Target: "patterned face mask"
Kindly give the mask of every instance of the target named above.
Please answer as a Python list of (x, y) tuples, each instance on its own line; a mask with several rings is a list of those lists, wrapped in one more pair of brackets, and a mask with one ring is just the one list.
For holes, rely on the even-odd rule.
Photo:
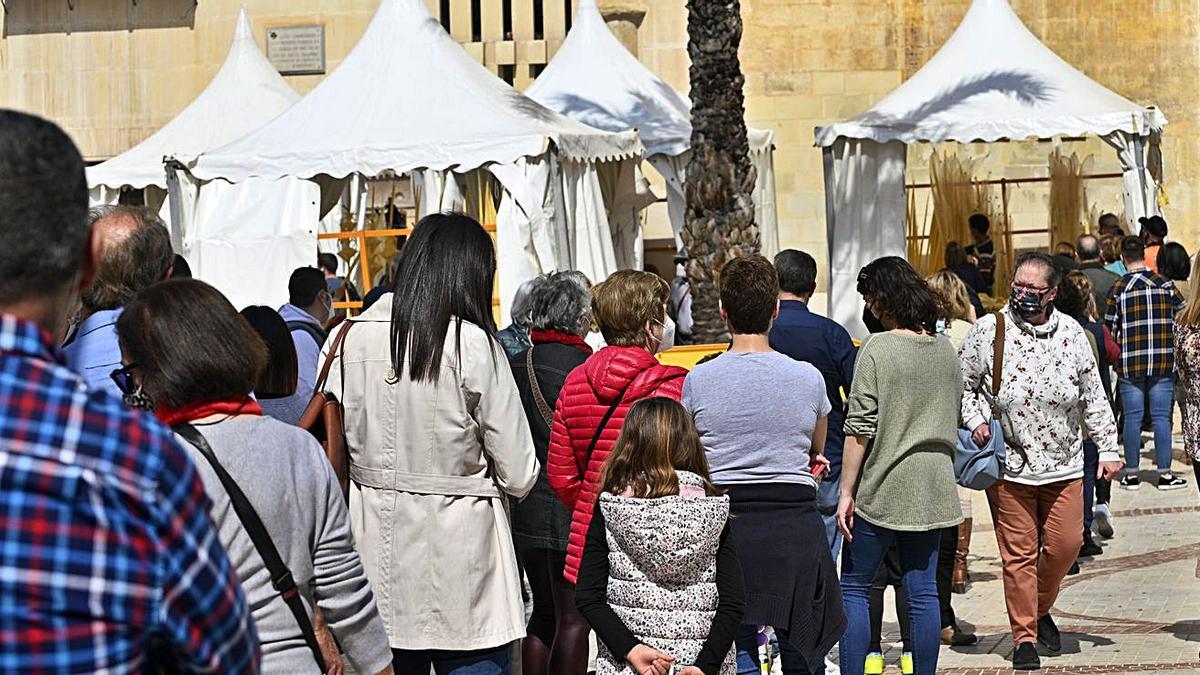
[(1050, 292), (1049, 289), (1038, 291), (1031, 289), (1013, 286), (1010, 297), (1010, 306), (1014, 312), (1024, 320), (1028, 320), (1039, 315), (1045, 310), (1047, 303), (1046, 299)]
[(123, 395), (123, 400), (126, 405), (132, 408), (152, 411), (155, 409), (155, 405), (148, 395), (144, 392), (143, 388), (139, 383), (132, 391), (128, 392)]

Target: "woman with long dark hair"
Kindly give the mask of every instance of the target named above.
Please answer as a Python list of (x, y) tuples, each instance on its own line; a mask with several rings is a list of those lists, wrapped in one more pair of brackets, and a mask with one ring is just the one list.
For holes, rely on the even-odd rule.
[[(355, 550), (347, 510), (335, 475), (317, 441), (309, 433), (266, 416), (251, 395), (269, 358), (262, 340), (219, 291), (195, 279), (162, 282), (145, 290), (126, 306), (116, 325), (124, 364), (112, 377), (131, 403), (153, 410), (162, 422), (177, 429), (199, 472), (212, 503), (210, 510), (221, 542), (235, 564), (262, 644), (264, 673), (321, 673), (301, 626), (239, 512), (216, 468), (219, 464), (245, 496), (294, 579), (310, 623), (317, 608), (357, 672), (392, 672), (384, 628), (359, 553)], [(321, 651), (325, 666), (339, 666), (337, 647), (329, 640)], [(317, 643), (322, 643), (322, 630), (317, 628)]]
[(839, 526), (847, 542), (842, 556), (841, 583), (849, 626), (841, 643), (841, 671), (862, 674), (870, 640), (869, 592), (888, 546), (896, 541), (912, 626), (914, 673), (931, 675), (936, 671), (941, 625), (936, 579), (939, 546), (943, 529), (957, 526), (962, 520), (954, 475), (953, 460), (962, 390), (958, 360), (949, 339), (936, 333), (940, 302), (909, 262), (895, 256), (870, 262), (860, 273), (857, 286), (869, 309), (887, 330), (869, 337), (860, 348), (848, 403), (838, 516)]
[(524, 611), (506, 498), (523, 498), (534, 486), (539, 469), (529, 428), (522, 423), (522, 402), (496, 334), (491, 305), (496, 262), (492, 239), (479, 223), (462, 214), (434, 214), (419, 222), (401, 253), (394, 294), (384, 296), (366, 312), (347, 321), (343, 341), (334, 356), (326, 391), (343, 401), (350, 466), (350, 512), (355, 538), (378, 596), (398, 673), (427, 673), (432, 665), (441, 673), (508, 674), (512, 642), (525, 636)]
[(247, 306), (240, 313), (266, 344), (268, 357), (266, 365), (255, 386), (254, 395), (265, 414), (288, 424), (297, 425), (308, 403), (293, 396), (297, 388), (298, 361), (293, 339), (285, 321), (274, 309), (264, 306)]

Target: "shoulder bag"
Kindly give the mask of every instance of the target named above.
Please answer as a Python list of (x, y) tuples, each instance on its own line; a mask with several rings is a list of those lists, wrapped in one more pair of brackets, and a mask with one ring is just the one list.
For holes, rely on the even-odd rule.
[(540, 413), (548, 428), (552, 427), (553, 411), (548, 404), (543, 394), (534, 368), (533, 357), (534, 346), (526, 351), (526, 366), (530, 385), (534, 399)]
[(306, 643), (322, 673), (328, 672), (313, 626), (301, 599), (297, 585), (290, 570), (282, 559), (265, 526), (245, 495), (217, 458), (208, 442), (193, 425), (184, 423), (172, 429), (199, 450), (214, 470), (230, 499), (232, 507), (266, 566), (270, 575), (273, 587), (283, 599), (298, 623)]
[(342, 352), (346, 335), (352, 324), (348, 319), (334, 339), (315, 385), (313, 396), (301, 417), (298, 426), (314, 435), (321, 444), (336, 475), (344, 498), (348, 500), (349, 474), (349, 463), (345, 435), (343, 403), (335, 396), (323, 391), (334, 359), (338, 359), (340, 364), (344, 394), (345, 378), (344, 358)]
[(989, 441), (981, 447), (974, 442), (972, 429), (958, 429), (954, 466), (957, 483), (963, 487), (976, 490), (986, 490), (1002, 477), (1006, 460), (1006, 446), (997, 399), (1000, 390), (1005, 340), (1005, 320), (1003, 315), (997, 311), (995, 336), (992, 343), (994, 352), (990, 403), (993, 417), (988, 421), (990, 433)]

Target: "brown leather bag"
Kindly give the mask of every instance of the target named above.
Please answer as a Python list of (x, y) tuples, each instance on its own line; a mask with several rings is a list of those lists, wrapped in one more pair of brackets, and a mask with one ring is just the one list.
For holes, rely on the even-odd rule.
[(352, 322), (346, 321), (343, 327), (335, 337), (315, 385), (314, 393), (298, 424), (299, 427), (312, 433), (322, 445), (326, 455), (335, 472), (344, 498), (348, 501), (349, 473), (349, 462), (345, 434), (343, 405), (336, 396), (323, 391), (334, 359), (338, 360), (340, 365), (344, 392), (344, 379), (345, 371), (342, 353), (344, 341)]

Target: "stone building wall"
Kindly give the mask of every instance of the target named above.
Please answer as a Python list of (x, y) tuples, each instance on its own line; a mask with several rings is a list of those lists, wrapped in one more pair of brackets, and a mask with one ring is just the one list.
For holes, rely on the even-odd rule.
[[(0, 21), (0, 104), (50, 116), (68, 128), (89, 159), (104, 159), (127, 149), (167, 122), (201, 90), (224, 59), (239, 5), (245, 5), (261, 45), (267, 25), (322, 23), (326, 26), (326, 72), (330, 72), (359, 39), (379, 0), (139, 0), (79, 0), (71, 11), (65, 1), (7, 0)], [(775, 130), (777, 185), (782, 244), (825, 254), (823, 178), (820, 151), (813, 147), (813, 127), (862, 112), (917, 70), (949, 36), (969, 7), (969, 0), (742, 0), (745, 29), (741, 58), (746, 75), (747, 114), (751, 125)], [(1160, 105), (1171, 121), (1163, 140), (1172, 235), (1191, 249), (1200, 244), (1200, 143), (1196, 139), (1200, 92), (1200, 0), (1012, 0), (1016, 11), (1036, 35), (1073, 65), (1111, 89), (1135, 101)], [(553, 55), (569, 24), (566, 0), (425, 0), (436, 16), (447, 5), (451, 33), (481, 62), (522, 89)], [(688, 89), (685, 0), (599, 0), (619, 37), (668, 83), (684, 92)], [(1052, 142), (946, 147), (981, 159), (981, 173), (991, 177), (1044, 176)], [(1047, 190), (1031, 185), (1012, 193), (1013, 225), (1023, 229), (1045, 226)], [(1064, 139), (1064, 151), (1093, 156), (1096, 172), (1117, 171), (1114, 153), (1098, 141)], [(1103, 210), (1120, 210), (1119, 180), (1089, 183), (1090, 200)], [(909, 182), (927, 181), (930, 146), (910, 148)], [(287, 77), (298, 91), (308, 92), (322, 76)], [(534, 2), (541, 2), (541, 32), (535, 31)], [(926, 195), (917, 194), (919, 212)]]
[[(808, 249), (821, 259), (825, 250), (823, 177), (820, 151), (813, 147), (813, 127), (861, 113), (918, 70), (951, 34), (971, 3), (963, 0), (742, 0), (744, 25), (742, 63), (747, 79), (747, 118), (752, 125), (775, 129), (777, 143), (776, 168), (782, 245)], [(1200, 90), (1200, 0), (1012, 0), (1015, 11), (1041, 40), (1084, 73), (1132, 101), (1160, 106), (1170, 119), (1163, 145), (1172, 236), (1193, 250), (1200, 244), (1200, 214), (1196, 213), (1200, 172), (1200, 143), (1195, 139)], [(687, 90), (686, 13), (683, 0), (646, 0), (647, 14), (639, 35), (639, 57), (677, 89)], [(1046, 176), (1052, 141), (1005, 144), (944, 145), (941, 150), (978, 158), (982, 178)], [(1045, 228), (1048, 188), (1034, 185), (1012, 189), (1009, 203), (1015, 229)], [(1095, 173), (1120, 171), (1113, 152), (1098, 139), (1061, 139), (1063, 152), (1093, 157)], [(1096, 180), (1088, 183), (1089, 200), (1102, 210), (1121, 211), (1120, 180)], [(909, 183), (927, 182), (930, 146), (914, 146), (909, 151)], [(916, 192), (919, 214), (929, 191)]]

